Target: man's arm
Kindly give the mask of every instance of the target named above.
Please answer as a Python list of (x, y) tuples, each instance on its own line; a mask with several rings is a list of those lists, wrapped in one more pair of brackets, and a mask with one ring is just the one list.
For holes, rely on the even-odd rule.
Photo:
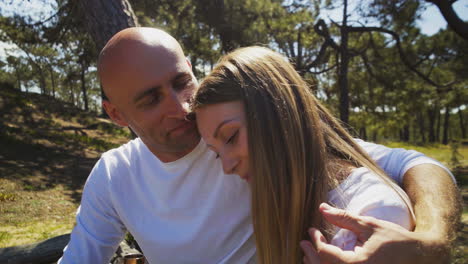
[(123, 237), (125, 233), (125, 229), (118, 216), (112, 204), (109, 189), (110, 182), (107, 174), (109, 170), (106, 166), (102, 158), (93, 169), (85, 185), (80, 206), (76, 218), (76, 225), (71, 234), (70, 241), (64, 251), (64, 256), (57, 262), (61, 264), (78, 263), (108, 263)]
[(441, 263), (440, 261), (449, 259), (450, 253), (450, 246), (456, 237), (456, 230), (459, 223), (461, 212), (461, 198), (457, 187), (450, 176), (445, 170), (438, 166), (430, 164), (421, 164), (408, 170), (403, 179), (403, 188), (412, 201), (416, 218), (416, 226), (414, 232), (423, 235), (420, 243), (427, 248), (426, 254), (433, 263)]
[(311, 237), (318, 251), (313, 248), (311, 243), (303, 241), (301, 245), (306, 255), (306, 263), (311, 263), (319, 257), (323, 264), (328, 262), (349, 263), (448, 263), (450, 258), (450, 245), (455, 237), (455, 230), (460, 216), (461, 206), (459, 193), (450, 175), (441, 167), (431, 164), (422, 164), (409, 169), (405, 174), (403, 180), (403, 187), (408, 194), (413, 203), (416, 217), (416, 227), (414, 232), (410, 232), (396, 225), (370, 217), (354, 216), (342, 210), (321, 205), (320, 211), (329, 222), (343, 228), (349, 229), (357, 234), (362, 246), (357, 248), (353, 251), (344, 251), (328, 243), (320, 232), (315, 229), (311, 229)]

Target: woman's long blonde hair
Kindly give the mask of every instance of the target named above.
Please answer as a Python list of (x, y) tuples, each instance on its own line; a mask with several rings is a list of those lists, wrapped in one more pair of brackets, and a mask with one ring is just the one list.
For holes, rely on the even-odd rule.
[(302, 263), (302, 253), (299, 246), (299, 241), (308, 239), (307, 230), (311, 226), (325, 229), (325, 224), (318, 210), (320, 203), (327, 201), (327, 193), (338, 185), (335, 166), (329, 166), (340, 161), (344, 161), (357, 167), (366, 167), (377, 173), (390, 185), (395, 185), (357, 144), (341, 125), (315, 97), (305, 82), (282, 55), (263, 47), (249, 47), (236, 50), (223, 57), (215, 68), (202, 82), (193, 102), (193, 110), (213, 104), (239, 100), (244, 103), (247, 127), (252, 196), (252, 211), (258, 258), (261, 263)]

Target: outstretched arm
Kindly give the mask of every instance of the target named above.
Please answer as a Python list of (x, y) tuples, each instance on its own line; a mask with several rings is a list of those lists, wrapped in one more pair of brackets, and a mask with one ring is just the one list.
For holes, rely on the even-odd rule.
[(403, 179), (403, 188), (412, 201), (416, 218), (416, 222), (415, 233), (420, 233), (424, 235), (424, 239), (421, 242), (431, 250), (427, 254), (428, 256), (432, 255), (432, 260), (434, 264), (437, 259), (448, 259), (450, 255), (450, 246), (455, 238), (457, 228), (461, 212), (461, 198), (457, 187), (450, 176), (445, 170), (438, 166), (430, 164), (423, 164), (414, 167), (407, 171)]
[(312, 263), (319, 258), (324, 263), (363, 263), (448, 263), (450, 259), (450, 245), (455, 237), (455, 231), (460, 215), (461, 204), (457, 188), (449, 174), (441, 167), (431, 164), (422, 164), (409, 169), (405, 174), (403, 180), (403, 186), (413, 203), (416, 216), (416, 228), (412, 233), (397, 225), (370, 217), (354, 216), (344, 211), (322, 205), (320, 210), (326, 219), (333, 224), (350, 230), (356, 233), (362, 246), (356, 247), (355, 251), (344, 251), (328, 243), (319, 231), (315, 229), (311, 229), (311, 237), (318, 251), (313, 248), (311, 243), (303, 241), (301, 245), (305, 253), (305, 263)]

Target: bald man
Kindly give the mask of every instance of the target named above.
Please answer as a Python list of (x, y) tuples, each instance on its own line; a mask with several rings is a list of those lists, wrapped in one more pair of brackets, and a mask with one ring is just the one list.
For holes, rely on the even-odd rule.
[[(160, 30), (148, 28), (130, 28), (117, 33), (107, 44), (101, 52), (98, 65), (99, 76), (108, 99), (102, 104), (112, 120), (119, 125), (130, 127), (138, 137), (122, 146), (104, 153), (93, 169), (86, 183), (77, 217), (77, 223), (71, 235), (71, 239), (59, 263), (107, 263), (128, 230), (138, 242), (149, 263), (255, 263), (255, 244), (250, 212), (250, 192), (247, 184), (238, 177), (224, 174), (220, 163), (200, 138), (193, 121), (188, 120), (189, 102), (198, 84), (179, 44), (173, 37)], [(359, 142), (388, 174), (400, 183), (408, 181), (406, 174), (422, 166), (431, 166), (438, 168), (435, 161), (429, 159), (416, 152), (392, 149), (364, 142)], [(447, 173), (440, 168), (443, 182), (453, 185)], [(371, 243), (372, 248), (378, 248), (388, 242), (384, 240)], [(307, 255), (317, 254), (305, 248)], [(391, 234), (401, 234), (399, 229)], [(410, 184), (414, 189), (418, 185)]]

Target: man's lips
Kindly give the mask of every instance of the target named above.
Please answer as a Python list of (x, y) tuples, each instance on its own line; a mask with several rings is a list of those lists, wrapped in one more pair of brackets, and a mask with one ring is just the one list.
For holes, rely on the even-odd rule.
[(184, 131), (188, 129), (193, 128), (195, 124), (193, 121), (186, 121), (169, 130), (168, 134), (171, 134), (175, 132)]

